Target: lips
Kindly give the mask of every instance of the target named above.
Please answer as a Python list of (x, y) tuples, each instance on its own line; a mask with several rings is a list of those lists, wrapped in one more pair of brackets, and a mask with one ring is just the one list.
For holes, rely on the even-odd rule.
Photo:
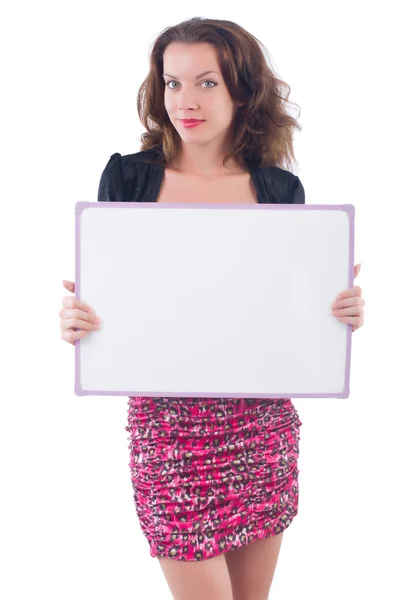
[(181, 119), (179, 120), (183, 123), (197, 123), (202, 122), (205, 120), (189, 119)]

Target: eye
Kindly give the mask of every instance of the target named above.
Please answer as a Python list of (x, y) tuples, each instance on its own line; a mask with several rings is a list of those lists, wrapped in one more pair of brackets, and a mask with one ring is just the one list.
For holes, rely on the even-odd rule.
[[(201, 83), (209, 83), (214, 84), (210, 87), (207, 87), (207, 89), (211, 89), (216, 86), (219, 85), (215, 82), (210, 80), (205, 80)], [(166, 87), (168, 87), (168, 84), (173, 83), (179, 83), (175, 80), (171, 80), (167, 82), (166, 83)], [(174, 87), (170, 87), (167, 89), (177, 89)]]

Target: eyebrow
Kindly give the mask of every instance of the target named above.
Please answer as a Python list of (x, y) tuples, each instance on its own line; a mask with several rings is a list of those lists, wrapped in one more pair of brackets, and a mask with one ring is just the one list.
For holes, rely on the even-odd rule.
[[(215, 71), (206, 71), (196, 76), (196, 80), (197, 79), (205, 75), (211, 73), (213, 73), (220, 74)], [(163, 73), (163, 76), (167, 76), (172, 77), (175, 79), (179, 79), (178, 77), (171, 75), (167, 73)]]

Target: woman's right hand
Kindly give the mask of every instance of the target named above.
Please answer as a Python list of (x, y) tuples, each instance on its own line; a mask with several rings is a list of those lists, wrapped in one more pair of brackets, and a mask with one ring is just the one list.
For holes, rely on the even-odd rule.
[[(61, 338), (66, 341), (74, 345), (75, 341), (84, 337), (91, 331), (99, 329), (100, 325), (100, 319), (96, 315), (95, 311), (91, 307), (72, 296), (67, 296), (63, 298), (63, 307), (59, 313), (61, 320)], [(64, 287), (74, 294), (75, 286), (74, 282), (63, 281)]]

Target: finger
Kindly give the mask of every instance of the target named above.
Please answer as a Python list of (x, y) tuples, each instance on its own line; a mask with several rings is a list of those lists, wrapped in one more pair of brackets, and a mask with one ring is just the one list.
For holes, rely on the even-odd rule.
[(92, 323), (88, 321), (72, 317), (73, 318), (64, 319), (61, 324), (61, 328), (65, 331), (71, 329), (81, 329), (90, 331), (98, 329), (101, 325), (97, 323)]
[(361, 296), (362, 294), (362, 288), (359, 286), (355, 286), (351, 288), (342, 292), (337, 296), (337, 300), (354, 296)]
[(353, 325), (357, 327), (359, 327), (361, 326), (363, 321), (362, 321), (361, 317), (337, 317), (337, 319), (344, 323)]
[(333, 310), (338, 309), (350, 306), (358, 305), (363, 306), (365, 305), (365, 300), (360, 296), (354, 296), (347, 298), (334, 302), (331, 306)]
[(69, 330), (65, 330), (62, 335), (62, 339), (70, 343), (74, 344), (77, 339), (80, 339), (87, 335), (90, 332), (83, 330), (75, 331)]
[(352, 306), (345, 308), (339, 309), (333, 310), (334, 316), (349, 316), (358, 315), (362, 313), (362, 308), (361, 304), (356, 306)]
[(97, 318), (98, 318), (96, 314), (92, 314), (82, 310), (76, 309), (67, 309), (63, 308), (59, 313), (59, 317), (60, 316), (64, 319), (77, 318), (87, 322), (93, 323), (97, 323)]
[(95, 315), (96, 313), (94, 309), (93, 309), (87, 304), (79, 300), (73, 296), (67, 296), (63, 298), (63, 307), (69, 309), (76, 308), (81, 310)]
[(74, 293), (75, 289), (75, 285), (74, 282), (69, 282), (71, 281), (64, 280), (63, 283), (64, 287), (73, 293)]

